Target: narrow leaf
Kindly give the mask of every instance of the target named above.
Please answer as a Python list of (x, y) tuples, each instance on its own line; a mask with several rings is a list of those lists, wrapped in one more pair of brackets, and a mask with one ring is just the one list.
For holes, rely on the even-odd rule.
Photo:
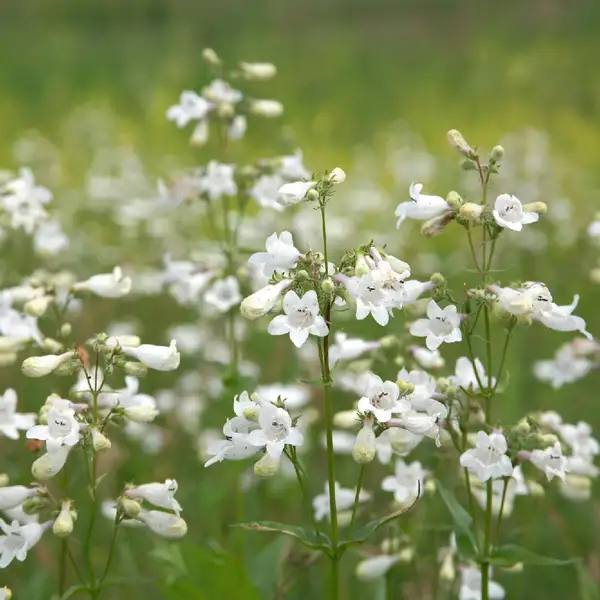
[(301, 527), (270, 521), (262, 521), (237, 524), (232, 525), (249, 531), (270, 532), (275, 532), (295, 538), (308, 548), (325, 551), (329, 553), (331, 550), (331, 543), (328, 537), (321, 532), (315, 532), (312, 530), (307, 530)]
[(469, 514), (460, 504), (453, 493), (441, 484), (440, 480), (436, 480), (436, 486), (440, 493), (440, 495), (450, 512), (456, 527), (458, 531), (466, 535), (471, 543), (473, 549), (477, 549), (477, 543), (473, 529), (473, 522), (472, 518)]
[(491, 564), (502, 567), (509, 567), (519, 563), (530, 565), (547, 566), (559, 566), (573, 564), (579, 562), (579, 558), (560, 559), (539, 555), (525, 548), (513, 544), (509, 544), (497, 548), (493, 553), (490, 559)]
[(74, 585), (67, 589), (64, 594), (60, 598), (60, 600), (67, 600), (75, 596), (77, 593), (86, 591), (86, 593), (88, 589), (86, 585)]

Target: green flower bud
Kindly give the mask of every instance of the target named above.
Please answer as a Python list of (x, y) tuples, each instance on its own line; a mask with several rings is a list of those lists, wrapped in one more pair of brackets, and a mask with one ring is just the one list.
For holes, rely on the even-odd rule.
[(447, 196), (446, 200), (450, 207), (454, 210), (459, 210), (459, 209), (463, 203), (463, 200), (459, 194), (455, 191), (450, 191)]
[(430, 280), (433, 283), (437, 286), (440, 286), (444, 284), (446, 280), (444, 276), (440, 273), (439, 272), (435, 272), (435, 273), (431, 275)]
[(477, 164), (472, 160), (468, 158), (466, 158), (461, 161), (460, 166), (464, 171), (473, 171), (477, 170)]
[(67, 323), (63, 323), (60, 329), (60, 337), (65, 338), (69, 336), (71, 334), (72, 330), (72, 326), (70, 323), (66, 322)]
[(408, 395), (413, 393), (415, 389), (415, 387), (413, 383), (405, 381), (406, 380), (399, 380), (396, 382), (399, 389), (401, 395)]
[(493, 161), (497, 162), (501, 160), (504, 156), (505, 152), (504, 148), (500, 145), (497, 145), (492, 148), (492, 150), (490, 154), (490, 159)]
[(477, 158), (477, 154), (473, 148), (469, 145), (463, 136), (459, 131), (455, 129), (448, 130), (447, 136), (449, 144), (461, 154), (466, 157), (473, 158)]
[(307, 191), (305, 198), (307, 202), (311, 202), (318, 201), (319, 197), (319, 194), (317, 190), (313, 188), (312, 188)]
[(202, 52), (202, 57), (204, 61), (213, 66), (217, 66), (221, 64), (221, 60), (216, 53), (212, 48), (205, 48)]
[(321, 284), (321, 288), (324, 292), (329, 294), (333, 292), (335, 288), (335, 285), (331, 278), (327, 278), (323, 280)]
[(480, 218), (483, 211), (484, 207), (480, 205), (473, 203), (469, 202), (461, 205), (459, 212), (460, 216), (466, 220), (471, 221), (475, 221)]
[(132, 361), (128, 361), (124, 363), (123, 367), (125, 374), (137, 377), (144, 377), (148, 371), (148, 367), (144, 363)]

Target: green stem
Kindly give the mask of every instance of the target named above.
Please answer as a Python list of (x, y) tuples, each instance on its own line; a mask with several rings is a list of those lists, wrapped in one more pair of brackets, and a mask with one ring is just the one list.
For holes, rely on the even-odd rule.
[(67, 549), (68, 539), (62, 539), (60, 545), (59, 570), (59, 597), (62, 597), (66, 587), (66, 577), (67, 553)]
[(481, 596), (482, 600), (489, 600), (489, 586), (490, 564), (489, 560), (491, 551), (492, 510), (493, 491), (492, 484), (492, 479), (487, 480), (486, 509), (484, 531), (484, 539), (483, 552), (484, 554), (480, 562), (482, 579), (481, 580)]
[(92, 596), (94, 599), (98, 597), (101, 591), (103, 583), (107, 576), (110, 569), (113, 558), (115, 551), (118, 532), (120, 521), (118, 512), (114, 524), (113, 533), (111, 539), (109, 550), (109, 554), (102, 574), (96, 585), (94, 592)]
[(491, 395), (494, 395), (501, 379), (504, 366), (507, 354), (510, 339), (514, 326), (514, 321), (507, 330), (503, 347), (501, 358), (495, 383), (491, 391)]
[(499, 542), (502, 524), (503, 520), (503, 516), (508, 487), (510, 482), (510, 477), (506, 477), (504, 481), (504, 485), (501, 500), (500, 508), (498, 517), (496, 525), (494, 540), (494, 546), (497, 546)]
[(308, 512), (311, 523), (316, 534), (319, 534), (318, 526), (315, 520), (309, 497), (304, 480), (305, 474), (298, 460), (295, 446), (294, 448), (292, 445), (289, 449), (289, 454), (287, 449), (284, 451), (293, 465), (302, 496), (304, 504)]
[(482, 271), (477, 258), (476, 252), (473, 241), (470, 226), (467, 232), (468, 236), (468, 240), (471, 253), (477, 271), (481, 273)]
[(485, 411), (486, 417), (486, 422), (491, 425), (491, 399), (492, 387), (491, 383), (492, 363), (492, 345), (490, 321), (489, 311), (489, 307), (486, 305), (484, 309), (485, 338), (486, 345), (487, 365), (486, 370), (488, 379), (486, 389), (487, 394)]
[(361, 464), (357, 485), (356, 490), (350, 525), (350, 531), (352, 531), (354, 526), (357, 514), (360, 501), (360, 494), (362, 489), (365, 471), (365, 464)]

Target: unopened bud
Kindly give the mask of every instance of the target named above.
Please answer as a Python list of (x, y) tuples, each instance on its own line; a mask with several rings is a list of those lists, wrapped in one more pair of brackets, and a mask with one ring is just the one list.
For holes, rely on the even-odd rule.
[(480, 205), (474, 203), (468, 202), (461, 206), (459, 212), (460, 216), (466, 220), (470, 221), (474, 221), (478, 219), (481, 215), (484, 207)]
[(355, 267), (355, 274), (358, 278), (371, 272), (371, 270), (363, 254), (357, 254), (356, 258)]
[(132, 518), (136, 518), (139, 514), (141, 510), (141, 506), (138, 501), (133, 499), (126, 496), (119, 497), (118, 503), (122, 511), (127, 517)]
[(431, 275), (430, 280), (433, 283), (437, 286), (442, 286), (445, 282), (445, 278), (441, 273), (437, 272), (436, 272)]
[(459, 131), (455, 129), (450, 129), (447, 134), (448, 141), (450, 145), (465, 157), (473, 158), (477, 158), (477, 154), (473, 148), (469, 145), (463, 136)]
[(352, 455), (355, 461), (360, 464), (365, 464), (372, 461), (374, 459), (376, 452), (376, 439), (371, 422), (365, 423), (358, 433), (352, 448)]
[(452, 552), (445, 552), (440, 569), (439, 576), (440, 580), (447, 582), (453, 582), (456, 577), (456, 571), (454, 565), (454, 560)]
[(519, 573), (523, 572), (524, 568), (524, 563), (522, 562), (518, 562), (513, 565), (505, 567), (502, 568), (503, 571), (509, 573)]
[(358, 423), (358, 418), (356, 410), (344, 410), (346, 411), (341, 411), (335, 414), (333, 418), (333, 424), (336, 428), (347, 429), (352, 429), (356, 427)]
[(259, 477), (270, 477), (274, 475), (278, 472), (280, 464), (280, 457), (275, 457), (268, 453), (265, 453), (263, 457), (254, 464), (254, 474)]
[(463, 200), (459, 194), (455, 191), (450, 191), (447, 196), (446, 200), (449, 206), (454, 210), (458, 210), (461, 206), (463, 204)]
[(4, 593), (4, 600), (12, 600), (13, 596), (11, 588), (5, 587), (0, 591), (3, 591)]
[(60, 329), (60, 337), (64, 338), (69, 336), (70, 335), (72, 331), (72, 327), (71, 323), (67, 322), (63, 323)]
[(130, 375), (136, 377), (144, 377), (148, 371), (148, 367), (144, 363), (132, 361), (128, 361), (123, 364), (123, 369), (126, 375)]
[(111, 443), (109, 439), (102, 433), (96, 428), (92, 428), (91, 431), (92, 445), (95, 451), (98, 452), (112, 448), (111, 447)]
[(305, 270), (298, 270), (296, 274), (296, 279), (299, 281), (304, 281), (308, 279), (309, 277), (308, 272)]
[(59, 537), (66, 537), (72, 533), (73, 529), (73, 517), (71, 513), (71, 502), (67, 500), (62, 502), (61, 510), (52, 527), (53, 533)]
[(30, 316), (35, 317), (39, 317), (43, 315), (47, 310), (49, 306), (53, 300), (53, 296), (41, 296), (33, 299), (25, 303), (24, 308), (25, 312)]
[(400, 563), (408, 563), (412, 562), (413, 558), (414, 558), (415, 554), (414, 548), (410, 547), (405, 547), (405, 548), (401, 550), (398, 557)]
[(343, 183), (346, 179), (346, 174), (341, 168), (337, 167), (330, 172), (328, 179), (333, 183), (338, 184)]
[(433, 218), (429, 220), (424, 223), (421, 229), (421, 234), (427, 237), (434, 237), (440, 235), (449, 223), (453, 220), (454, 216), (453, 213), (448, 211), (448, 212)]
[(318, 191), (313, 188), (312, 188), (307, 191), (307, 192), (305, 196), (306, 201), (310, 202), (314, 201), (318, 201), (319, 197), (319, 195)]
[(235, 110), (233, 105), (229, 102), (220, 102), (217, 107), (217, 112), (219, 117), (223, 119), (232, 119), (235, 114)]
[(399, 355), (394, 358), (394, 365), (400, 368), (404, 367), (406, 362), (404, 357), (400, 355)]
[(390, 348), (394, 346), (398, 343), (398, 338), (394, 335), (388, 335), (381, 338), (380, 342), (380, 346), (383, 348)]
[(202, 52), (202, 57), (204, 61), (211, 65), (216, 66), (221, 65), (221, 61), (216, 52), (211, 48), (205, 48)]
[(536, 213), (540, 215), (545, 215), (548, 209), (546, 203), (540, 201), (536, 201), (538, 202), (528, 203), (523, 205), (523, 210), (526, 212), (532, 212)]
[(415, 387), (413, 383), (403, 380), (398, 380), (396, 383), (400, 391), (400, 394), (404, 395), (408, 395), (413, 393), (415, 389)]
[(59, 352), (64, 349), (64, 346), (58, 341), (51, 338), (45, 338), (42, 345), (42, 349), (51, 354), (55, 354)]
[(321, 284), (321, 288), (324, 292), (329, 294), (333, 292), (335, 288), (335, 285), (331, 278), (327, 278), (323, 280)]
[(464, 171), (472, 171), (477, 170), (477, 165), (474, 161), (469, 158), (466, 158), (461, 161), (460, 166)]
[(495, 162), (501, 161), (504, 156), (505, 152), (504, 148), (500, 145), (497, 145), (492, 148), (490, 155), (490, 159)]
[(424, 485), (424, 492), (430, 496), (436, 494), (437, 490), (436, 484), (434, 479), (427, 479)]
[(531, 430), (531, 427), (529, 423), (526, 419), (521, 419), (516, 425), (513, 430), (514, 433), (518, 435), (524, 436), (529, 434)]

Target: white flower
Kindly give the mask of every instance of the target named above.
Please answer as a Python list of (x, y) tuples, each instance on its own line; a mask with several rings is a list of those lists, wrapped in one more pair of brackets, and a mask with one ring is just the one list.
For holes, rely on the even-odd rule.
[(46, 448), (49, 453), (55, 452), (62, 446), (67, 446), (71, 447), (77, 444), (80, 438), (80, 428), (79, 424), (75, 418), (75, 411), (71, 408), (53, 406), (48, 410), (47, 417), (47, 425), (35, 425), (27, 431), (26, 436), (29, 439), (36, 439), (46, 441)]
[(239, 282), (235, 276), (231, 275), (226, 278), (215, 281), (206, 291), (204, 295), (204, 301), (221, 313), (225, 313), (241, 302), (242, 298), (239, 287)]
[(349, 338), (347, 334), (343, 332), (335, 332), (334, 337), (334, 344), (330, 345), (329, 356), (330, 367), (333, 367), (339, 360), (348, 361), (354, 360), (366, 353), (375, 350), (381, 346), (380, 341), (366, 341), (359, 338)]
[(414, 385), (414, 390), (409, 394), (405, 396), (405, 400), (409, 403), (412, 410), (423, 411), (429, 415), (438, 418), (445, 419), (448, 411), (444, 404), (433, 398), (436, 392), (436, 382), (434, 378), (426, 372), (415, 369), (408, 372), (404, 368), (397, 374), (397, 379)]
[(574, 352), (572, 344), (568, 343), (560, 347), (555, 354), (554, 359), (538, 361), (534, 363), (533, 368), (534, 375), (540, 380), (549, 383), (555, 390), (567, 383), (572, 383), (586, 376), (594, 368), (594, 363), (586, 357), (579, 356)]
[(215, 79), (207, 86), (202, 91), (204, 97), (213, 102), (234, 104), (240, 102), (244, 95), (238, 90), (231, 87), (229, 83), (220, 79)]
[(580, 502), (590, 501), (592, 494), (592, 483), (589, 477), (571, 474), (567, 474), (564, 482), (562, 481), (559, 482), (559, 490), (562, 496), (570, 500)]
[(130, 487), (125, 490), (125, 495), (134, 498), (142, 499), (158, 507), (164, 508), (172, 511), (178, 516), (182, 509), (179, 503), (174, 496), (177, 491), (178, 487), (176, 480), (172, 479), (168, 479), (163, 483), (157, 482)]
[(0, 518), (0, 528), (4, 534), (0, 539), (0, 568), (4, 570), (15, 558), (21, 562), (25, 560), (27, 553), (39, 540), (46, 529), (50, 526), (51, 522), (43, 524), (33, 523), (22, 525), (15, 519), (10, 525)]
[(355, 461), (360, 464), (364, 464), (370, 462), (374, 459), (377, 449), (376, 439), (372, 424), (370, 421), (365, 420), (363, 425), (357, 435), (352, 447), (352, 455)]
[(275, 233), (268, 237), (266, 241), (266, 252), (259, 252), (251, 255), (248, 262), (256, 267), (261, 268), (262, 272), (266, 277), (270, 277), (276, 272), (287, 274), (289, 270), (295, 267), (301, 254), (294, 246), (292, 235), (289, 231), (283, 231), (279, 236)]
[(295, 181), (297, 182), (287, 183), (281, 186), (278, 191), (277, 200), (278, 203), (283, 206), (287, 206), (296, 204), (303, 201), (308, 191), (316, 185), (316, 182), (310, 181), (306, 182), (302, 181)]
[(462, 341), (462, 334), (460, 328), (461, 317), (457, 312), (457, 308), (453, 305), (449, 305), (442, 309), (438, 305), (434, 300), (430, 300), (427, 309), (427, 319), (419, 319), (412, 324), (410, 328), (410, 333), (415, 336), (422, 337), (426, 337), (426, 344), (428, 349), (432, 351), (436, 350), (442, 343), (450, 343)]
[(172, 339), (169, 346), (163, 346), (148, 344), (143, 344), (137, 347), (126, 346), (122, 347), (122, 352), (140, 361), (152, 369), (162, 371), (168, 371), (177, 369), (180, 363), (180, 354), (177, 350), (176, 341)]
[(535, 466), (546, 474), (548, 480), (552, 480), (556, 476), (565, 481), (567, 462), (567, 458), (563, 456), (560, 442), (556, 442), (554, 445), (543, 450), (536, 449), (531, 453), (530, 460)]
[(71, 287), (75, 291), (89, 291), (99, 296), (107, 298), (119, 298), (125, 296), (131, 291), (132, 283), (131, 278), (123, 275), (121, 268), (117, 266), (111, 273), (96, 275), (84, 281), (76, 283)]
[(508, 287), (502, 288), (495, 286), (490, 286), (488, 289), (496, 295), (499, 303), (503, 309), (514, 316), (529, 315), (535, 312), (541, 313), (548, 305), (552, 303), (552, 297), (548, 289), (544, 284), (537, 282), (527, 282), (524, 287), (517, 289), (513, 289)]
[(174, 121), (179, 128), (186, 126), (190, 121), (195, 120), (203, 121), (214, 105), (201, 96), (192, 91), (183, 91), (180, 96), (180, 100), (179, 104), (171, 106), (167, 111), (166, 115), (168, 120)]
[(292, 285), (293, 280), (283, 280), (275, 284), (266, 286), (246, 298), (241, 302), (240, 309), (241, 314), (246, 318), (252, 320), (263, 316), (272, 310), (281, 296), (282, 292)]
[(408, 349), (411, 351), (413, 357), (420, 367), (426, 369), (436, 370), (441, 368), (445, 365), (445, 361), (438, 350), (431, 351), (426, 348), (417, 346), (413, 346)]
[(272, 118), (280, 116), (283, 112), (284, 108), (280, 102), (273, 100), (261, 99), (259, 100), (251, 100), (249, 109), (251, 113), (268, 118)]
[(278, 174), (285, 179), (294, 180), (310, 179), (311, 173), (304, 167), (303, 160), (303, 152), (299, 149), (292, 155), (288, 155), (280, 157), (280, 165), (278, 170)]
[(116, 393), (108, 395), (106, 407), (123, 409), (125, 417), (134, 422), (134, 423), (143, 424), (149, 423), (154, 420), (158, 413), (155, 399), (147, 394), (138, 393), (139, 385), (139, 381), (136, 377), (128, 376), (125, 379), (126, 388), (120, 390)]
[(588, 423), (581, 421), (576, 424), (578, 425), (565, 424), (560, 427), (559, 433), (564, 442), (572, 449), (573, 454), (584, 457), (592, 457), (600, 454), (600, 444), (595, 438), (591, 437), (592, 429)]
[(423, 482), (428, 472), (422, 468), (421, 463), (417, 461), (407, 464), (402, 459), (397, 459), (395, 466), (395, 475), (385, 477), (382, 482), (382, 490), (394, 493), (394, 498), (401, 506), (414, 501), (419, 496), (420, 492), (423, 488)]
[(47, 256), (54, 256), (69, 246), (69, 239), (62, 229), (61, 224), (57, 221), (43, 221), (38, 226), (34, 234), (34, 249), (37, 254)]
[(338, 184), (343, 183), (346, 179), (346, 173), (339, 167), (337, 167), (333, 169), (329, 175), (329, 180), (334, 183)]
[[(336, 481), (334, 491), (338, 513), (344, 511), (351, 509), (354, 505), (356, 493), (355, 489), (343, 488)], [(315, 497), (312, 502), (316, 521), (320, 521), (326, 518), (330, 519), (331, 512), (330, 511), (329, 486), (326, 481), (324, 493)], [(359, 503), (363, 503), (370, 498), (370, 494), (363, 489), (359, 495)]]
[(219, 199), (222, 195), (231, 196), (235, 196), (238, 190), (234, 177), (235, 165), (218, 163), (217, 161), (210, 161), (206, 168), (206, 172), (199, 182), (199, 187), (200, 191), (206, 193), (209, 199), (214, 201)]
[(270, 79), (276, 75), (277, 70), (275, 64), (264, 62), (241, 62), (239, 66), (246, 79), (253, 80), (265, 80)]
[(392, 555), (385, 555), (385, 554), (368, 558), (361, 561), (356, 568), (356, 575), (359, 580), (364, 581), (372, 581), (383, 577), (389, 570), (392, 567), (402, 559), (402, 555), (398, 554)]
[(21, 366), (22, 371), (26, 376), (35, 378), (44, 376), (49, 374), (61, 365), (71, 359), (74, 355), (73, 351), (69, 351), (59, 355), (50, 355), (35, 357), (30, 357), (24, 360)]
[(288, 291), (284, 297), (283, 304), (284, 315), (278, 315), (269, 323), (268, 332), (272, 335), (282, 335), (289, 334), (292, 343), (297, 347), (301, 347), (306, 341), (310, 333), (319, 337), (327, 336), (329, 329), (324, 319), (319, 313), (319, 307), (317, 295), (314, 290), (309, 290), (300, 299), (294, 291)]
[[(224, 460), (243, 460), (256, 454), (260, 448), (254, 445), (249, 442), (247, 433), (241, 433), (233, 431), (228, 421), (223, 429), (224, 434), (228, 437), (224, 440), (216, 440), (210, 443), (206, 449), (206, 455), (212, 457), (205, 462), (204, 466), (208, 467), (217, 462), (221, 462)], [(255, 423), (246, 420), (248, 432), (257, 427)]]
[(551, 329), (558, 331), (578, 331), (584, 335), (587, 339), (592, 340), (593, 336), (586, 330), (586, 323), (584, 319), (571, 314), (577, 306), (580, 296), (576, 294), (571, 305), (558, 306), (554, 302), (550, 302), (540, 310), (534, 310), (533, 317)]
[(482, 384), (486, 389), (493, 389), (496, 384), (496, 378), (493, 377), (487, 378), (482, 362), (477, 358), (474, 359), (474, 364), (468, 357), (461, 357), (456, 361), (455, 375), (448, 379), (458, 386), (468, 390), (471, 390), (476, 392), (480, 391), (479, 380)]
[(493, 433), (489, 435), (483, 431), (479, 431), (477, 435), (477, 440), (475, 448), (465, 451), (460, 458), (460, 463), (462, 467), (467, 468), (470, 472), (474, 473), (479, 480), (484, 482), (491, 478), (494, 479), (512, 475), (513, 471), (513, 467), (509, 458), (506, 454), (507, 448), (506, 438), (500, 433)]
[(243, 115), (236, 115), (232, 120), (230, 125), (229, 125), (227, 134), (229, 139), (233, 141), (239, 140), (243, 138), (246, 132), (247, 126), (247, 118)]
[(36, 495), (38, 491), (37, 488), (30, 488), (20, 485), (14, 486), (0, 487), (0, 510), (3, 511), (13, 508), (20, 505), (29, 498)]
[[(388, 426), (399, 427), (406, 430), (412, 434), (419, 437), (426, 436), (436, 440), (436, 445), (440, 446), (439, 435), (438, 416), (412, 410), (409, 410), (396, 419), (393, 419), (388, 422)], [(408, 438), (408, 443), (416, 445), (421, 439)]]
[(400, 203), (396, 209), (395, 214), (398, 218), (397, 225), (398, 228), (406, 218), (421, 220), (427, 220), (442, 214), (451, 208), (443, 197), (421, 194), (423, 185), (419, 183), (412, 183), (409, 188), (410, 201)]
[(278, 408), (272, 405), (266, 405), (261, 409), (258, 422), (261, 429), (252, 430), (248, 435), (248, 442), (257, 447), (266, 447), (267, 452), (276, 458), (281, 455), (286, 444), (296, 446), (300, 446), (303, 442), (303, 437), (296, 427), (293, 427), (291, 418), (288, 412), (282, 408)]
[(358, 403), (358, 411), (365, 413), (372, 413), (381, 423), (386, 422), (391, 418), (393, 414), (401, 413), (410, 410), (410, 403), (403, 399), (399, 399), (399, 389), (395, 382), (389, 381), (384, 381), (376, 375), (370, 374), (365, 396), (361, 397)]
[(280, 399), (284, 401), (286, 410), (291, 411), (295, 411), (301, 408), (307, 404), (310, 398), (310, 393), (307, 387), (300, 385), (278, 383), (270, 385), (261, 385), (256, 388), (256, 395), (261, 399), (262, 403), (267, 402), (274, 404)]
[[(461, 584), (459, 592), (459, 600), (482, 600), (481, 590), (482, 582), (481, 584), (482, 576), (479, 567), (475, 566), (461, 567)], [(505, 596), (505, 591), (499, 584), (493, 581), (489, 581), (488, 588), (488, 596), (490, 600), (502, 600)]]
[(187, 524), (179, 515), (156, 510), (142, 510), (136, 518), (143, 523), (154, 533), (162, 537), (169, 539), (178, 539), (184, 536), (187, 532)]
[(47, 452), (34, 461), (31, 468), (32, 475), (38, 480), (43, 481), (50, 479), (60, 472), (66, 463), (71, 447), (67, 445), (63, 445), (53, 452)]
[(234, 402), (233, 407), (235, 415), (249, 421), (257, 422), (263, 402), (260, 398), (260, 394), (253, 394), (252, 399), (251, 398), (247, 391), (244, 391), (234, 397)]
[(273, 209), (279, 212), (284, 210), (283, 206), (277, 201), (279, 190), (285, 181), (278, 175), (263, 175), (259, 177), (248, 191), (248, 195), (255, 200), (261, 207)]
[(370, 313), (379, 325), (384, 326), (388, 324), (390, 316), (388, 308), (389, 298), (388, 292), (384, 289), (382, 280), (376, 278), (372, 271), (360, 277), (353, 277), (344, 282), (344, 284), (356, 302), (356, 320), (364, 320)]
[(503, 228), (508, 228), (515, 231), (521, 231), (524, 225), (539, 221), (539, 215), (535, 212), (525, 212), (521, 202), (517, 197), (506, 194), (501, 194), (496, 199), (492, 213), (497, 224)]
[(13, 389), (9, 388), (0, 397), (0, 433), (10, 439), (19, 439), (19, 430), (26, 430), (34, 425), (36, 417), (35, 413), (29, 413), (21, 414), (16, 412), (17, 400), (17, 394)]

